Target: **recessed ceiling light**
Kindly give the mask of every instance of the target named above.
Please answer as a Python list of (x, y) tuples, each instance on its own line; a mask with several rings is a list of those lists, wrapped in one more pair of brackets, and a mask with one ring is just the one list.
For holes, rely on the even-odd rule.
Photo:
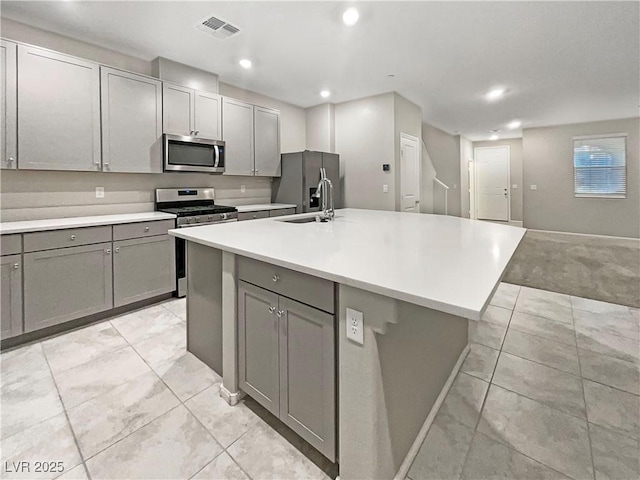
[(489, 133), (495, 134), (499, 133), (503, 130), (499, 129), (493, 129), (489, 131), (491, 132)]
[(522, 123), (523, 122), (515, 120), (508, 124), (508, 128), (511, 129), (516, 129), (520, 127)]
[(324, 90), (320, 92), (320, 96), (324, 98), (325, 98), (329, 97), (331, 93), (327, 90)]
[(496, 140), (498, 139), (498, 135), (494, 134), (490, 136), (490, 140)]
[(502, 88), (497, 88), (490, 91), (486, 94), (487, 99), (491, 100), (495, 100), (499, 98), (504, 94), (505, 90)]
[(246, 69), (247, 69), (251, 68), (252, 64), (252, 63), (250, 60), (246, 59), (243, 59), (239, 60), (240, 67), (241, 66)]
[(352, 26), (357, 22), (359, 18), (359, 14), (356, 8), (351, 7), (344, 11), (342, 18), (344, 24), (348, 26)]

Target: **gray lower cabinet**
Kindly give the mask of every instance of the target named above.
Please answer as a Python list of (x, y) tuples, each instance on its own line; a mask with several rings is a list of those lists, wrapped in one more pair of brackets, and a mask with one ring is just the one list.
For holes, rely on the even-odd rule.
[(108, 242), (99, 244), (57, 249), (24, 254), (24, 317), (25, 333), (79, 318), (110, 309), (113, 305), (112, 288), (112, 243)]
[(120, 306), (174, 291), (176, 287), (175, 260), (175, 249), (173, 236), (164, 235), (118, 241), (114, 241), (113, 272), (114, 291), (113, 289), (114, 307)]
[(255, 399), (329, 459), (335, 461), (335, 408), (336, 403), (335, 372), (335, 328), (333, 315), (245, 282), (239, 281), (238, 296), (240, 388)]
[(0, 302), (1, 332), (0, 336), (3, 340), (23, 333), (22, 318), (22, 263), (21, 254), (0, 257), (0, 270), (1, 274), (0, 283), (1, 297)]
[(279, 334), (277, 310), (278, 304), (278, 295), (240, 280), (238, 289), (239, 349), (239, 371), (240, 388), (251, 396), (277, 417), (280, 407), (279, 368)]

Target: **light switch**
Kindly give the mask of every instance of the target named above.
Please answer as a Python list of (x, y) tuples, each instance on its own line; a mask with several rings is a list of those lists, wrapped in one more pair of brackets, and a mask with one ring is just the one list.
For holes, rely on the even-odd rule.
[(388, 185), (386, 184), (384, 184), (383, 187), (383, 193), (388, 193), (389, 191)]
[(364, 341), (363, 322), (363, 313), (359, 311), (350, 308), (346, 308), (346, 334), (347, 338), (359, 344), (363, 345)]
[(517, 189), (518, 187), (518, 185), (516, 184), (512, 184), (512, 189)]
[(96, 187), (95, 192), (96, 199), (97, 198), (104, 198), (105, 196), (105, 194), (104, 187)]
[(533, 190), (537, 190), (537, 185), (533, 184), (531, 186), (530, 184), (530, 189)]

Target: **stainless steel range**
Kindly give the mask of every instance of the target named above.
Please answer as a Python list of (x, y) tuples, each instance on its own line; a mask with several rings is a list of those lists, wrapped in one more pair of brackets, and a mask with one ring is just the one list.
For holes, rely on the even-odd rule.
[[(181, 189), (155, 189), (156, 210), (177, 215), (176, 227), (180, 228), (200, 226), (238, 221), (238, 213), (235, 207), (219, 205), (215, 204), (214, 188), (183, 188)], [(186, 293), (186, 245), (183, 239), (175, 238), (176, 252), (177, 291), (179, 297), (184, 297)]]

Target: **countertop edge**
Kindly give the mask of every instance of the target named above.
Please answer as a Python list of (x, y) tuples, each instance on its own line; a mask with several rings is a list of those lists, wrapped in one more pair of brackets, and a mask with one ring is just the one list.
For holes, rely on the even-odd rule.
[(176, 219), (176, 215), (162, 212), (141, 212), (143, 213), (120, 214), (100, 215), (84, 217), (78, 217), (60, 218), (0, 223), (0, 235), (6, 235), (76, 228), (143, 222), (147, 221), (166, 220)]

